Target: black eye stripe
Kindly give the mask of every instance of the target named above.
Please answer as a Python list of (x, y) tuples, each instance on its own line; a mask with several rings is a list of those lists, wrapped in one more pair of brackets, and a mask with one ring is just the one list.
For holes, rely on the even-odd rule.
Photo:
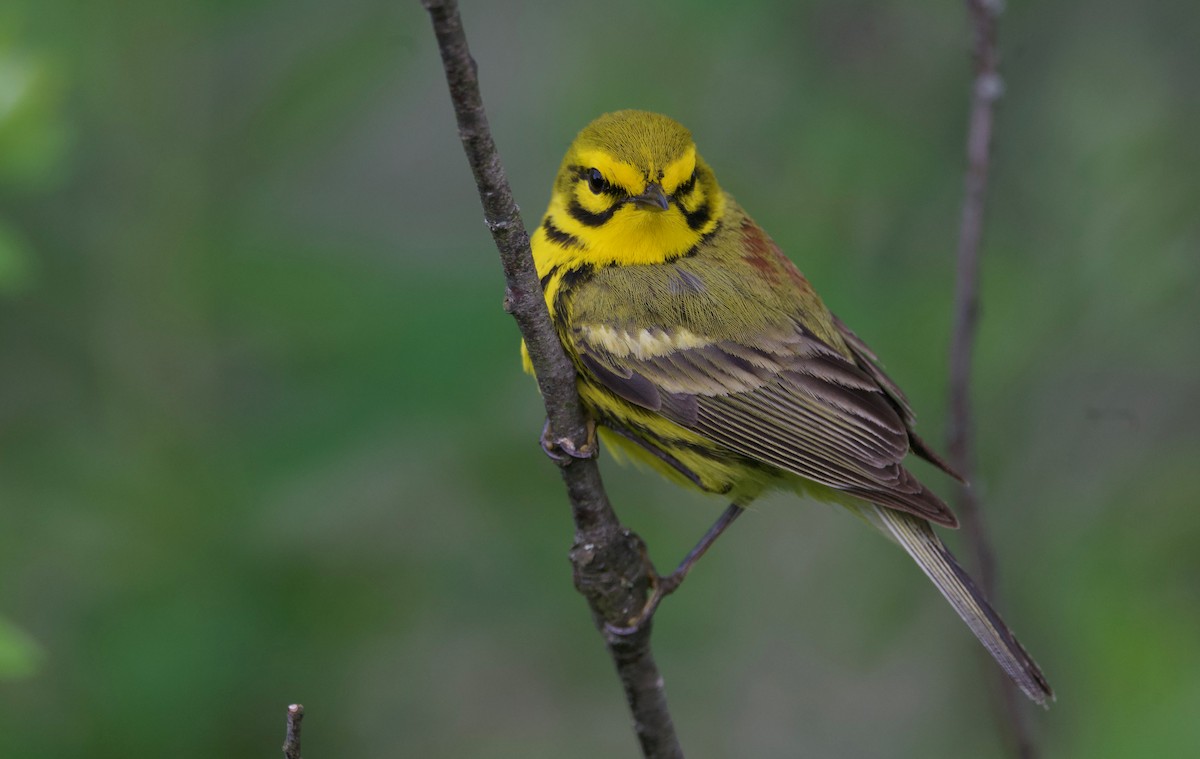
[[(619, 201), (627, 201), (631, 194), (623, 188), (606, 181), (597, 194), (591, 185), (593, 167), (572, 166), (571, 170), (577, 181), (587, 184), (590, 192)], [(615, 205), (598, 214), (592, 214), (579, 207), (580, 214), (571, 213), (581, 222), (593, 226), (602, 223), (612, 216), (616, 209)], [(706, 202), (692, 212), (682, 208), (692, 229), (697, 229), (709, 220), (710, 211)], [(672, 195), (677, 201), (684, 199), (696, 189), (698, 178), (698, 170), (694, 170), (688, 178), (678, 186)], [(579, 216), (587, 218), (584, 222)], [(573, 205), (579, 206), (576, 201)]]
[(697, 172), (694, 170), (690, 177), (677, 187), (673, 194), (676, 199), (681, 199), (689, 194), (695, 187), (697, 180)]
[(592, 179), (592, 169), (586, 166), (571, 166), (571, 172), (575, 174), (575, 180), (588, 185), (588, 191), (593, 193), (593, 195), (603, 195), (621, 201), (629, 197), (629, 192), (619, 186), (606, 181), (605, 185), (601, 188), (600, 192), (595, 192), (590, 185), (590, 179)]
[(593, 169), (589, 167), (579, 166), (574, 166), (570, 168), (576, 176), (577, 180), (589, 185), (589, 189), (593, 194), (604, 195), (611, 198), (623, 200), (629, 196), (629, 193), (622, 188), (607, 181), (597, 194), (591, 187), (591, 173)]

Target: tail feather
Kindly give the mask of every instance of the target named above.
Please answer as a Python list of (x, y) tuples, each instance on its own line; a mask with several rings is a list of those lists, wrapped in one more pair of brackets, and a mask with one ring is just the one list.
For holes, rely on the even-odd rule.
[(861, 508), (865, 517), (898, 543), (920, 567), (1014, 683), (1032, 700), (1045, 708), (1054, 698), (1053, 691), (1037, 665), (1024, 649), (1000, 617), (990, 606), (969, 576), (933, 531), (928, 521), (891, 509), (872, 505)]

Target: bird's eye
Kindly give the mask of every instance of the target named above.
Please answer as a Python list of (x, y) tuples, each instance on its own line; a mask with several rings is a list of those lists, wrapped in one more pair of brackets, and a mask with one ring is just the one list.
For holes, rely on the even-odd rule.
[(592, 168), (587, 172), (588, 187), (593, 193), (599, 195), (607, 189), (608, 185), (598, 169)]

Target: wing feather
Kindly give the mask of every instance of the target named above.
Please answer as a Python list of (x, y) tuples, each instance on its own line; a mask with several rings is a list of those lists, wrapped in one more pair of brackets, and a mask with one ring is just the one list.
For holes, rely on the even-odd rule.
[(753, 339), (704, 341), (689, 333), (686, 347), (672, 348), (669, 334), (660, 331), (653, 336), (661, 351), (617, 354), (601, 341), (589, 341), (589, 334), (612, 334), (612, 327), (583, 326), (574, 330), (574, 344), (583, 366), (599, 384), (626, 401), (654, 411), (736, 453), (881, 505), (913, 513), (940, 524), (955, 526), (956, 520), (945, 504), (901, 465), (912, 445), (912, 413), (898, 387), (879, 370), (869, 349), (838, 321), (834, 323), (848, 336), (849, 355), (845, 355), (791, 319), (790, 323), (762, 333)]
[(955, 470), (911, 429), (915, 421), (914, 413), (905, 395), (896, 383), (883, 371), (877, 356), (860, 338), (835, 315), (832, 322), (850, 349), (858, 365), (870, 374), (887, 395), (908, 427), (911, 448), (914, 453), (961, 482), (966, 482), (965, 478)]

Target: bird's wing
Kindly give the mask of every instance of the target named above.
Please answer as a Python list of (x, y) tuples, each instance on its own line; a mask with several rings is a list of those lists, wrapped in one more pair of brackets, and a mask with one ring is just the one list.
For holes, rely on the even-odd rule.
[(796, 318), (785, 318), (747, 338), (710, 340), (685, 330), (644, 329), (633, 335), (611, 324), (581, 322), (572, 329), (571, 338), (583, 369), (600, 385), (632, 404), (661, 413), (664, 417), (742, 455), (880, 505), (906, 511), (946, 526), (957, 526), (957, 520), (945, 504), (918, 481), (901, 463), (911, 447), (908, 426), (911, 415), (897, 389), (891, 389), (855, 360), (814, 335)]
[(935, 451), (912, 430), (916, 418), (907, 398), (897, 384), (884, 372), (876, 355), (866, 343), (837, 317), (833, 315), (832, 322), (851, 352), (858, 367), (867, 373), (887, 395), (896, 411), (904, 421), (908, 432), (911, 449), (915, 454), (936, 466), (951, 476), (965, 483), (965, 478), (956, 471)]

